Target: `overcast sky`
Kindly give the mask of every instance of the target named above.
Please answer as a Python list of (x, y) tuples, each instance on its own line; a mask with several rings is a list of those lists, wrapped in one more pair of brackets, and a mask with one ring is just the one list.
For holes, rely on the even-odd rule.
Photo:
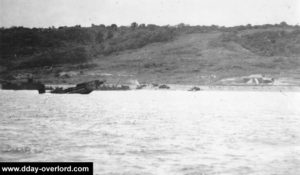
[(172, 25), (180, 23), (184, 23), (192, 25), (209, 25), (214, 24), (227, 26), (251, 24), (270, 24), (279, 23), (285, 21), (290, 24), (300, 24), (300, 0), (0, 0), (0, 26), (4, 27), (19, 26), (33, 27), (68, 26), (79, 24), (83, 26), (89, 26), (92, 24), (103, 24), (108, 25), (114, 23), (118, 25), (128, 25), (133, 22), (149, 24), (167, 25), (168, 24)]

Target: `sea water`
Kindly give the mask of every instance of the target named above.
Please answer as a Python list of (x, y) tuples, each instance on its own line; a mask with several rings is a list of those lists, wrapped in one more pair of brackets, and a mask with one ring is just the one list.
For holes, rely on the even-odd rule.
[(93, 92), (88, 95), (66, 94), (46, 94), (40, 95), (34, 91), (1, 91), (0, 93), (0, 161), (89, 161), (94, 162), (94, 174), (143, 174), (158, 175), (162, 174), (195, 175), (240, 175), (244, 174), (259, 175), (300, 175), (300, 92), (204, 91), (196, 92), (174, 91), (103, 91)]

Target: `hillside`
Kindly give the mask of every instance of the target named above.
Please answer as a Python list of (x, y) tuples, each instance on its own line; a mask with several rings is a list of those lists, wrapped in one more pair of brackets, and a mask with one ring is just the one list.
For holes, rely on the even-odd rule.
[[(123, 34), (119, 31), (109, 41), (102, 41), (101, 47), (112, 48), (109, 52), (97, 51), (98, 44), (90, 44), (92, 41), (82, 41), (79, 51), (77, 45), (68, 43), (63, 46), (63, 48), (71, 48), (70, 51), (62, 51), (60, 56), (64, 58), (64, 61), (49, 65), (45, 64), (39, 64), (33, 61), (40, 60), (44, 63), (45, 59), (44, 50), (38, 57), (23, 59), (21, 62), (15, 61), (19, 66), (8, 68), (1, 75), (2, 79), (14, 78), (16, 75), (28, 73), (32, 73), (36, 79), (39, 79), (46, 83), (75, 83), (88, 80), (97, 79), (106, 79), (110, 82), (114, 83), (119, 82), (123, 83), (136, 78), (139, 82), (152, 83), (193, 84), (209, 84), (216, 83), (223, 78), (240, 76), (254, 74), (265, 74), (276, 78), (285, 77), (291, 77), (296, 79), (300, 79), (300, 27), (286, 26), (268, 26), (236, 28), (216, 28), (218, 29), (185, 26), (181, 27), (156, 28), (154, 33), (149, 33), (147, 36), (148, 29), (139, 29), (134, 32), (124, 29)], [(48, 56), (47, 59), (51, 62), (55, 57)], [(79, 61), (71, 60), (76, 57)], [(146, 39), (152, 36), (157, 36), (150, 39)], [(36, 68), (27, 68), (28, 65)], [(58, 50), (62, 48), (54, 48)]]

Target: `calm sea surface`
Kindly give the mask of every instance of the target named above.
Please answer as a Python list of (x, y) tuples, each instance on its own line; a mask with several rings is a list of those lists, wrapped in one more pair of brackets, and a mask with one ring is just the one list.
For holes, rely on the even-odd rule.
[(174, 91), (137, 91), (115, 92), (94, 92), (88, 95), (60, 95), (48, 94), (40, 95), (34, 91), (1, 91), (0, 92), (0, 161), (94, 161), (94, 174), (114, 174), (193, 175), (248, 175), (300, 175), (300, 92), (260, 92), (208, 91), (196, 92)]

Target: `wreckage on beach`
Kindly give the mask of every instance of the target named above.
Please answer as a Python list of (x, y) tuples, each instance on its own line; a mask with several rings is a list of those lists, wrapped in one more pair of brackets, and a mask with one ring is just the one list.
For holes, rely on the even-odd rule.
[(95, 81), (91, 81), (78, 84), (74, 87), (69, 87), (71, 88), (64, 89), (60, 87), (56, 88), (49, 93), (60, 94), (88, 94), (97, 89), (106, 82), (105, 81), (104, 79), (103, 81), (97, 80), (93, 80)]
[(100, 91), (106, 91), (125, 90), (130, 90), (130, 88), (129, 86), (121, 85), (113, 85), (105, 84), (106, 81), (105, 80), (99, 81), (101, 80), (93, 80), (95, 81), (91, 81), (78, 84), (74, 87), (70, 87), (66, 89), (62, 88), (63, 87), (58, 87), (49, 92), (51, 93), (58, 94), (88, 94), (95, 90)]

